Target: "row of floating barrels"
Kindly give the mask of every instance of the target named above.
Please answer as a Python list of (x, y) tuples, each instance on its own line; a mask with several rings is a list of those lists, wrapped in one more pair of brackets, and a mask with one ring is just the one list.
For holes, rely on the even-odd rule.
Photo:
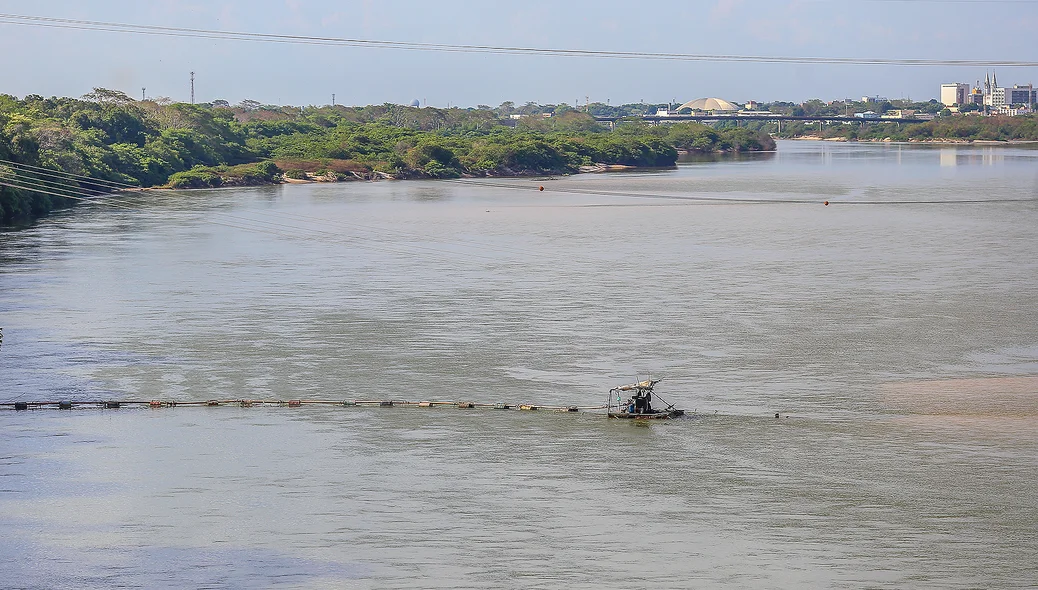
[(92, 407), (106, 409), (117, 409), (124, 406), (131, 406), (155, 408), (171, 408), (181, 406), (198, 406), (213, 407), (231, 405), (242, 407), (264, 406), (299, 407), (306, 405), (316, 405), (352, 407), (366, 406), (371, 407), (454, 407), (462, 409), (485, 408), (504, 410), (517, 410), (529, 411), (545, 409), (560, 412), (578, 412), (582, 409), (601, 409), (605, 407), (583, 408), (576, 406), (545, 406), (529, 404), (509, 404), (505, 403), (479, 404), (471, 402), (419, 401), (420, 402), (385, 400), (344, 400), (340, 401), (320, 400), (253, 400), (249, 399), (223, 400), (214, 400), (182, 402), (165, 400), (135, 401), (102, 401), (80, 402), (65, 401), (53, 402), (22, 402), (0, 403), (0, 407), (12, 408), (17, 411), (24, 411), (30, 409), (53, 408), (70, 410), (74, 407)]

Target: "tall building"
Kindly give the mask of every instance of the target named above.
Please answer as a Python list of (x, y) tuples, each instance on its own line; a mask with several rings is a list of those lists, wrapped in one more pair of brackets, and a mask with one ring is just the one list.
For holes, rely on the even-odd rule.
[[(1038, 102), (1038, 93), (1033, 84), (1023, 85), (1014, 85), (1010, 87), (999, 87), (995, 72), (987, 72), (983, 81), (979, 81), (971, 90), (970, 85), (962, 83), (941, 84), (940, 102), (947, 106), (958, 105), (975, 105), (983, 107), (985, 113), (1002, 113), (1007, 112), (1015, 105), (1022, 105), (1030, 107)], [(1027, 112), (1026, 109), (1019, 112)]]
[(971, 91), (969, 98), (969, 103), (975, 105), (983, 107), (984, 103), (985, 96), (982, 90), (978, 81), (977, 85)]
[(1015, 85), (1011, 88), (1007, 87), (994, 87), (991, 93), (991, 98), (990, 105), (994, 107), (1010, 106), (1012, 105), (1021, 104), (1030, 106), (1036, 102), (1036, 93), (1032, 85), (1023, 86)]
[(941, 85), (940, 98), (941, 103), (946, 106), (963, 105), (969, 103), (970, 85), (967, 83), (950, 83)]

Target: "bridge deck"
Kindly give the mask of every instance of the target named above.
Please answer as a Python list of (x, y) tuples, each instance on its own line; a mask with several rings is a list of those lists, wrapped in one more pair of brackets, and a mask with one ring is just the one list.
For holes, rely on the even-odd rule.
[(769, 115), (674, 115), (668, 116), (650, 115), (619, 117), (611, 117), (595, 116), (595, 121), (612, 123), (625, 120), (638, 120), (655, 122), (676, 121), (725, 121), (729, 120), (746, 121), (798, 121), (853, 122), (894, 122), (917, 123), (926, 122), (930, 119), (910, 118), (868, 118), (849, 116), (819, 116)]

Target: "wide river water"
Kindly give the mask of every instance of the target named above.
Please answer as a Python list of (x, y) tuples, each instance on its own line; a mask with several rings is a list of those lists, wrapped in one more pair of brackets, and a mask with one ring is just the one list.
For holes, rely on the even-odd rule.
[(602, 413), (318, 406), (0, 411), (0, 586), (7, 588), (1035, 588), (1038, 577), (1038, 149), (781, 142), (775, 155), (683, 163), (673, 170), (550, 178), (319, 184), (131, 195), (57, 214), (25, 230), (0, 232), (0, 401), (288, 399), (446, 400), (592, 406), (604, 404), (611, 386), (662, 376), (656, 392), (691, 416), (649, 425), (607, 420)]

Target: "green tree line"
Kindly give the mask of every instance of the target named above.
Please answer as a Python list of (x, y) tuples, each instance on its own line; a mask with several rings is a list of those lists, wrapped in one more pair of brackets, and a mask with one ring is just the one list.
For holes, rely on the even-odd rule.
[[(625, 122), (612, 131), (596, 123), (590, 115), (564, 107), (550, 111), (550, 118), (527, 107), (521, 118), (502, 117), (500, 109), (421, 108), (396, 105), (301, 107), (270, 106), (247, 100), (233, 106), (224, 101), (194, 105), (159, 99), (137, 101), (121, 92), (99, 88), (81, 98), (68, 98), (0, 95), (0, 182), (25, 186), (40, 183), (40, 177), (6, 162), (57, 170), (83, 178), (79, 182), (63, 181), (59, 194), (71, 189), (97, 189), (90, 179), (146, 187), (192, 188), (272, 183), (282, 176), (297, 177), (318, 174), (340, 179), (386, 175), (400, 178), (478, 176), (569, 173), (594, 163), (668, 167), (675, 164), (679, 150), (710, 152), (773, 149), (775, 145), (766, 134), (745, 129), (723, 130), (692, 123), (655, 127)], [(69, 198), (0, 185), (0, 225), (26, 221), (71, 204)]]
[(817, 122), (782, 122), (780, 131), (776, 123), (753, 123), (751, 127), (782, 138), (813, 136), (825, 139), (837, 139), (871, 141), (887, 140), (900, 142), (956, 140), (963, 141), (1038, 141), (1038, 115), (1014, 116), (943, 116), (930, 121), (918, 123), (902, 123), (879, 120), (845, 123), (825, 123), (820, 126)]

